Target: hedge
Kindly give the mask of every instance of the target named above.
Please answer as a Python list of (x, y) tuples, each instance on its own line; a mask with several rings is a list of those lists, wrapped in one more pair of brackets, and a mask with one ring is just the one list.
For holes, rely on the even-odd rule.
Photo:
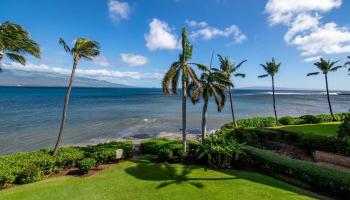
[[(322, 114), (320, 115), (306, 115), (298, 117), (286, 116), (282, 117), (278, 119), (279, 124), (284, 125), (291, 125), (310, 124), (321, 123), (332, 122), (333, 120), (330, 114)], [(255, 117), (257, 118), (238, 119), (237, 122), (238, 127), (243, 128), (257, 128), (272, 127), (276, 126), (276, 122), (275, 118), (271, 117)], [(334, 115), (337, 121), (342, 121), (347, 117), (345, 116), (350, 116), (350, 113), (338, 113)], [(228, 129), (232, 129), (233, 127), (232, 122), (230, 122), (225, 124), (220, 128)]]
[[(115, 150), (121, 148), (124, 150), (124, 158), (129, 158), (132, 154), (132, 144), (131, 140), (126, 142), (114, 142), (106, 143), (84, 147), (66, 147), (60, 148), (56, 157), (51, 156), (52, 150), (50, 149), (44, 149), (34, 152), (28, 152), (12, 154), (0, 156), (0, 187), (13, 183), (20, 184), (34, 182), (40, 180), (44, 177), (54, 172), (57, 172), (63, 168), (77, 167), (83, 159), (90, 158), (102, 163), (114, 161), (115, 155)], [(85, 162), (86, 165), (92, 162), (88, 159), (89, 163)], [(84, 167), (81, 168), (85, 170), (89, 167)]]
[(310, 162), (292, 159), (272, 152), (270, 151), (264, 150), (249, 146), (245, 146), (244, 148), (246, 152), (251, 158), (251, 162), (256, 166), (268, 173), (277, 176), (278, 174), (287, 176), (298, 179), (311, 186), (318, 191), (320, 191), (336, 196), (344, 198), (348, 198), (350, 195), (350, 173), (346, 172), (339, 171), (334, 169), (322, 166)]

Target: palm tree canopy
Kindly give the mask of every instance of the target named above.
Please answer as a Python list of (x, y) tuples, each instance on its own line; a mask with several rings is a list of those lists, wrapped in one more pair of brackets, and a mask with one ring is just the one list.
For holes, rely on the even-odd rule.
[(38, 58), (40, 57), (40, 50), (39, 46), (35, 41), (30, 38), (30, 35), (24, 28), (17, 24), (10, 22), (5, 22), (0, 25), (0, 59), (3, 58), (4, 54), (11, 60), (17, 62), (22, 63), (20, 64), (25, 65), (26, 61), (22, 54), (28, 54)]
[[(232, 76), (239, 77), (240, 77), (244, 78), (246, 75), (242, 73), (236, 73), (236, 71), (248, 60), (244, 60), (239, 63), (236, 66), (233, 62), (232, 63), (228, 57), (224, 57), (220, 55), (218, 55), (219, 60), (220, 64), (220, 70), (226, 77), (227, 80), (230, 81), (232, 87), (234, 86), (230, 80)], [(214, 68), (213, 71), (219, 71), (219, 70), (218, 70)]]
[[(314, 63), (315, 66), (324, 74), (328, 74), (330, 72), (334, 72), (343, 67), (345, 66), (339, 66), (341, 65), (336, 66), (336, 64), (340, 61), (334, 61), (326, 60), (322, 58), (320, 58), (320, 61)], [(307, 76), (317, 75), (321, 72), (311, 72), (313, 73), (308, 73)]]
[[(162, 83), (163, 92), (166, 94), (171, 94), (169, 93), (177, 94), (178, 86), (178, 82), (181, 75), (181, 80), (187, 83), (189, 83), (190, 79), (196, 83), (199, 90), (200, 86), (197, 80), (198, 79), (194, 70), (191, 66), (191, 65), (195, 65), (196, 66), (201, 70), (207, 70), (207, 67), (204, 65), (196, 63), (188, 63), (192, 56), (192, 51), (193, 47), (188, 40), (188, 36), (187, 32), (185, 28), (183, 28), (182, 31), (182, 43), (181, 41), (182, 48), (182, 52), (179, 56), (179, 60), (172, 63), (172, 64), (167, 72), (164, 77)], [(169, 87), (170, 89), (171, 87), (171, 92), (170, 91)], [(199, 92), (198, 90), (196, 91)]]
[(201, 88), (199, 89), (200, 93), (198, 93), (194, 92), (198, 89), (195, 83), (191, 82), (188, 88), (189, 94), (191, 98), (192, 103), (198, 103), (200, 98), (200, 94), (202, 94), (202, 99), (203, 97), (204, 101), (208, 102), (210, 97), (213, 96), (217, 106), (218, 111), (221, 112), (225, 104), (226, 100), (225, 90), (228, 85), (232, 85), (232, 84), (227, 78), (226, 74), (222, 71), (219, 70), (215, 68), (209, 70), (205, 70), (201, 75), (199, 81), (201, 85)]
[(272, 77), (279, 72), (279, 69), (281, 65), (281, 63), (276, 63), (276, 62), (274, 58), (272, 58), (271, 62), (267, 62), (264, 64), (260, 64), (263, 68), (265, 70), (266, 74), (264, 74), (257, 77), (260, 78), (264, 78), (268, 76), (272, 76)]
[(78, 38), (75, 42), (73, 48), (69, 47), (63, 38), (60, 38), (59, 40), (59, 44), (61, 44), (66, 52), (71, 54), (72, 56), (73, 54), (74, 59), (78, 60), (81, 58), (85, 59), (90, 60), (99, 55), (100, 53), (100, 46), (98, 42), (90, 40), (86, 38)]

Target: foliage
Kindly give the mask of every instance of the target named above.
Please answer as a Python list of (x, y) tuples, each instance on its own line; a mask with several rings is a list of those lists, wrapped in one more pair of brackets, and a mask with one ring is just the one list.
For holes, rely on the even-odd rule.
[(246, 119), (241, 119), (237, 120), (238, 127), (244, 128), (257, 127), (255, 128), (264, 127), (272, 127), (276, 126), (276, 122), (275, 118), (271, 117), (258, 117), (254, 118)]
[(231, 139), (227, 139), (224, 135), (218, 134), (214, 134), (209, 137), (201, 144), (199, 149), (198, 152), (198, 159), (205, 157), (207, 158), (207, 161), (210, 167), (218, 168), (225, 167), (231, 168), (233, 162), (236, 161), (244, 155), (244, 153), (242, 149), (242, 145), (240, 144), (235, 140)]
[(259, 139), (257, 135), (254, 130), (241, 128), (236, 128), (238, 129), (230, 129), (222, 130), (221, 133), (222, 134), (227, 138), (231, 139), (243, 144), (255, 145), (257, 144)]
[(304, 115), (300, 117), (299, 117), (301, 121), (302, 124), (314, 124), (319, 123), (321, 122), (319, 118), (315, 116), (311, 115)]
[(283, 116), (285, 117), (281, 117), (279, 120), (279, 123), (282, 125), (297, 125), (301, 123), (302, 121), (302, 119), (294, 117), (288, 116)]
[(339, 128), (338, 133), (338, 137), (341, 138), (350, 137), (350, 116), (347, 116), (344, 120), (344, 121)]
[(79, 170), (82, 174), (85, 174), (97, 164), (96, 160), (92, 158), (84, 158), (84, 159), (78, 162), (77, 166)]
[(292, 159), (266, 150), (262, 150), (257, 148), (246, 146), (244, 149), (251, 158), (251, 162), (256, 166), (271, 174), (275, 175), (280, 174), (295, 178), (304, 182), (310, 185), (319, 191), (323, 191), (331, 195), (345, 198), (350, 195), (350, 173), (344, 172), (326, 167), (321, 166), (310, 162)]
[(26, 65), (26, 60), (23, 54), (28, 54), (38, 58), (40, 57), (40, 50), (39, 46), (35, 41), (30, 38), (30, 33), (21, 26), (17, 24), (10, 22), (5, 22), (0, 25), (0, 60), (2, 59), (3, 53), (11, 60), (19, 63), (23, 65)]

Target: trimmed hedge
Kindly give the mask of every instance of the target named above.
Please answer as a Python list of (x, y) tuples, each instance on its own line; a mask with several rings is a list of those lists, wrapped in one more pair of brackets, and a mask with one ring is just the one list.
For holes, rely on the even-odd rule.
[(84, 174), (88, 173), (88, 171), (94, 167), (97, 163), (95, 159), (91, 158), (84, 158), (84, 159), (80, 161), (77, 163), (77, 167), (82, 174)]
[(249, 146), (245, 146), (244, 148), (246, 152), (251, 158), (251, 162), (256, 166), (260, 168), (266, 172), (275, 176), (279, 174), (286, 175), (290, 177), (295, 178), (304, 182), (308, 184), (318, 191), (322, 191), (328, 194), (344, 198), (348, 198), (350, 195), (350, 173), (344, 172), (329, 168), (318, 165), (310, 162), (292, 159), (272, 152), (271, 151), (263, 150)]
[(113, 142), (89, 146), (87, 147), (66, 147), (60, 148), (56, 157), (51, 156), (53, 150), (49, 149), (43, 149), (36, 152), (26, 152), (0, 156), (0, 188), (6, 185), (15, 183), (20, 184), (34, 182), (40, 180), (44, 177), (54, 172), (58, 172), (60, 169), (65, 168), (77, 167), (79, 162), (86, 158), (91, 158), (98, 161), (100, 163), (104, 163), (114, 161), (116, 149), (123, 149), (124, 153), (124, 158), (129, 158), (132, 154), (132, 144), (131, 140), (126, 142)]
[[(306, 115), (298, 117), (286, 116), (282, 117), (278, 119), (279, 124), (284, 125), (291, 125), (312, 124), (321, 123), (332, 122), (333, 120), (330, 114), (321, 114), (319, 115)], [(276, 126), (276, 121), (274, 117), (255, 117), (257, 118), (238, 119), (237, 122), (238, 127), (243, 128), (257, 128), (272, 127)], [(334, 115), (337, 121), (343, 121), (347, 117), (345, 116), (350, 116), (350, 113), (338, 113)], [(233, 127), (232, 122), (230, 122), (225, 124), (220, 128), (228, 129), (232, 129)]]

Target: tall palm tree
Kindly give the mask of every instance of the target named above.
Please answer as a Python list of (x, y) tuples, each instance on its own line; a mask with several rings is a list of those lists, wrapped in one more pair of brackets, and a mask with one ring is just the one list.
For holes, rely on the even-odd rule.
[[(24, 55), (28, 54), (38, 58), (40, 57), (40, 50), (39, 46), (35, 41), (31, 39), (29, 34), (24, 28), (17, 24), (10, 22), (5, 22), (0, 25), (0, 64), (2, 59), (6, 56), (11, 60), (19, 63), (23, 65), (27, 64)], [(1, 71), (1, 65), (0, 68)]]
[[(179, 60), (174, 62), (166, 73), (163, 79), (162, 83), (163, 93), (168, 94), (172, 93), (177, 95), (178, 86), (178, 82), (181, 76), (182, 88), (182, 131), (183, 151), (183, 155), (186, 156), (186, 109), (187, 87), (190, 80), (191, 80), (198, 86), (195, 92), (194, 90), (194, 95), (199, 95), (200, 85), (201, 84), (197, 81), (197, 77), (192, 65), (196, 65), (199, 69), (205, 69), (207, 68), (203, 65), (195, 63), (188, 63), (188, 60), (190, 60), (192, 55), (192, 46), (188, 40), (188, 36), (187, 32), (185, 28), (182, 29), (182, 43), (181, 41), (182, 52), (179, 56)], [(169, 87), (171, 86), (171, 92)]]
[[(224, 106), (226, 101), (225, 90), (227, 86), (232, 84), (227, 78), (226, 74), (221, 71), (217, 69), (211, 69), (209, 70), (205, 70), (202, 74), (199, 81), (201, 85), (202, 89), (200, 90), (202, 94), (203, 100), (204, 101), (202, 113), (202, 131), (201, 129), (202, 137), (202, 141), (204, 141), (206, 134), (207, 111), (208, 107), (209, 99), (213, 95), (216, 103), (218, 112), (221, 112)], [(191, 82), (188, 88), (191, 99), (194, 104), (199, 102), (200, 97), (196, 95), (192, 95), (192, 92), (196, 90), (196, 84), (193, 82)]]
[[(329, 94), (328, 79), (328, 73), (337, 71), (338, 69), (343, 67), (345, 66), (334, 66), (340, 61), (332, 61), (332, 62), (329, 60), (327, 61), (322, 58), (319, 59), (321, 60), (313, 64), (324, 74), (326, 85), (327, 98), (329, 107), (330, 113), (334, 122), (336, 119), (333, 113)], [(308, 73), (307, 76), (317, 75), (321, 72), (314, 72), (312, 73)]]
[(271, 76), (272, 82), (273, 101), (273, 106), (276, 123), (277, 124), (278, 124), (278, 120), (276, 108), (275, 91), (275, 76), (279, 71), (279, 69), (281, 65), (281, 63), (276, 63), (275, 59), (273, 57), (271, 62), (266, 62), (266, 64), (261, 64), (266, 73), (266, 74), (258, 76), (258, 78), (264, 78), (270, 76)]
[(237, 124), (235, 118), (234, 110), (233, 97), (231, 87), (232, 87), (233, 89), (234, 85), (231, 80), (233, 76), (236, 77), (240, 77), (244, 78), (245, 76), (245, 74), (241, 73), (236, 73), (236, 72), (242, 65), (242, 64), (246, 62), (248, 60), (245, 60), (241, 61), (238, 65), (234, 66), (236, 65), (230, 61), (228, 57), (223, 57), (220, 55), (218, 55), (220, 63), (220, 69), (223, 71), (230, 83), (231, 84), (227, 85), (228, 91), (229, 93), (232, 118), (233, 125), (236, 129), (237, 128)]
[(84, 38), (79, 38), (76, 40), (73, 48), (69, 47), (65, 41), (61, 38), (59, 40), (59, 44), (63, 46), (64, 50), (71, 55), (72, 55), (73, 59), (73, 66), (72, 71), (70, 77), (69, 85), (66, 93), (63, 111), (61, 122), (61, 124), (58, 136), (53, 152), (54, 157), (57, 153), (58, 149), (61, 139), (66, 119), (68, 105), (73, 84), (75, 72), (79, 61), (81, 59), (90, 60), (99, 55), (100, 51), (100, 46), (98, 42), (89, 40), (90, 39)]

